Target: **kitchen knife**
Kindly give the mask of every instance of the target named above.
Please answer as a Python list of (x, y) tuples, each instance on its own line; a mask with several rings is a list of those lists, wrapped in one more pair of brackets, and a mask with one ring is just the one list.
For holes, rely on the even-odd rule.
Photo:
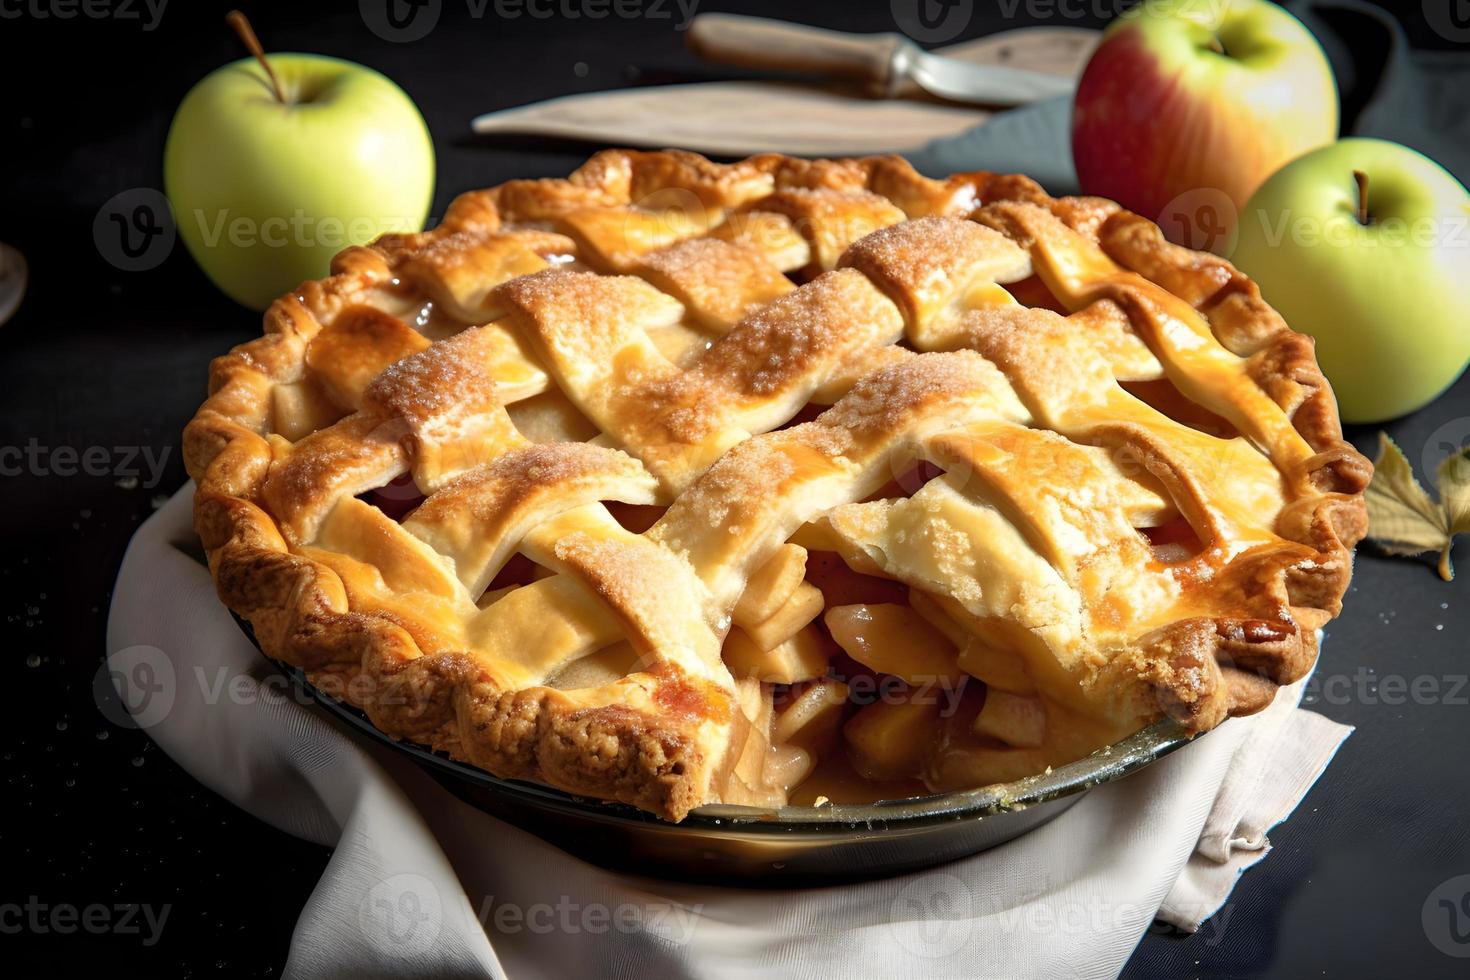
[(687, 43), (694, 52), (707, 60), (748, 68), (786, 70), (861, 81), (876, 96), (890, 98), (902, 95), (909, 84), (948, 100), (995, 106), (1012, 106), (1072, 92), (1075, 78), (1008, 66), (979, 65), (926, 52), (913, 41), (897, 33), (853, 34), (745, 15), (711, 13), (696, 15), (687, 33)]

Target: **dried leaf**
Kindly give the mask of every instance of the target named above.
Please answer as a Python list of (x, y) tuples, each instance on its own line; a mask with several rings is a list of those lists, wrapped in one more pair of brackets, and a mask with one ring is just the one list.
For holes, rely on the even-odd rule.
[(1470, 447), (1448, 456), (1439, 466), (1438, 475), (1442, 503), (1447, 516), (1451, 534), (1470, 533)]
[[(1380, 455), (1375, 464), (1375, 474), (1365, 494), (1369, 515), (1369, 534), (1382, 549), (1392, 554), (1417, 554), (1429, 551), (1440, 551), (1439, 571), (1442, 578), (1448, 580), (1454, 577), (1449, 555), (1454, 533), (1447, 506), (1435, 502), (1415, 479), (1410, 464), (1396, 444), (1385, 434), (1380, 434)], [(1460, 465), (1450, 466), (1451, 461), (1464, 454), (1457, 454), (1440, 467), (1441, 487), (1454, 486), (1457, 501), (1466, 491)], [(1444, 474), (1452, 469), (1451, 479), (1446, 483)], [(1470, 462), (1462, 468), (1470, 476)]]
[(1380, 438), (1381, 450), (1373, 478), (1365, 494), (1370, 520), (1370, 535), (1386, 546), (1397, 544), (1409, 549), (1406, 553), (1417, 553), (1442, 547), (1448, 532), (1444, 509), (1433, 501), (1414, 477), (1410, 465), (1400, 449), (1385, 433)]

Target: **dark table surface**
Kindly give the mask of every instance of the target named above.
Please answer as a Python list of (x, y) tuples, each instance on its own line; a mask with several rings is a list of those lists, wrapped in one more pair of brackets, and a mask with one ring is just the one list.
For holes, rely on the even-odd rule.
[[(137, 731), (110, 725), (93, 700), (112, 582), (130, 533), (184, 478), (177, 435), (203, 395), (206, 360), (259, 332), (259, 318), (216, 293), (180, 247), (149, 272), (126, 273), (107, 264), (93, 239), (93, 222), (103, 204), (122, 190), (159, 187), (162, 141), (173, 110), (197, 79), (238, 53), (216, 3), (167, 4), (158, 18), (139, 0), (67, 6), (66, 0), (0, 2), (0, 196), (0, 239), (20, 247), (31, 261), (32, 285), (23, 308), (0, 332), (0, 446), (26, 449), (21, 474), (2, 476), (0, 595), (8, 653), (0, 661), (7, 707), (1, 714), (0, 947), (11, 976), (94, 964), (118, 976), (271, 976), (281, 971), (296, 915), (329, 857), (325, 850), (281, 834), (205, 790)], [(1452, 584), (1440, 582), (1423, 562), (1362, 554), (1343, 616), (1332, 625), (1310, 706), (1358, 729), (1292, 819), (1272, 832), (1273, 854), (1244, 876), (1225, 911), (1193, 937), (1157, 927), (1144, 937), (1126, 972), (1139, 977), (1465, 976), (1470, 963), (1440, 951), (1458, 948), (1438, 898), (1464, 896), (1470, 871), (1470, 781), (1463, 772), (1470, 725), (1468, 573)], [(639, 18), (497, 17), (495, 5), (444, 3), (437, 29), (414, 43), (389, 43), (366, 29), (358, 3), (257, 5), (249, 10), (269, 48), (339, 55), (377, 68), (402, 84), (426, 115), (438, 152), (437, 215), (456, 191), (517, 177), (567, 173), (589, 152), (576, 144), (472, 139), (466, 121), (479, 112), (566, 94), (637, 84), (722, 77), (683, 51), (678, 4), (647, 2)], [(1418, 467), (1470, 438), (1469, 377), (1424, 411), (1387, 427)], [(1119, 4), (1104, 2), (977, 4), (958, 40), (1036, 23), (1098, 27)], [(890, 3), (763, 3), (717, 6), (862, 31), (893, 30)], [(101, 926), (68, 931), (26, 923), (28, 906), (51, 908), (105, 906)], [(1415, 4), (1405, 4), (1404, 26), (1416, 45), (1447, 47)], [(91, 448), (105, 474), (68, 473), (66, 450)], [(130, 904), (168, 913), (160, 931), (119, 909)], [(1350, 432), (1371, 453), (1376, 428)]]

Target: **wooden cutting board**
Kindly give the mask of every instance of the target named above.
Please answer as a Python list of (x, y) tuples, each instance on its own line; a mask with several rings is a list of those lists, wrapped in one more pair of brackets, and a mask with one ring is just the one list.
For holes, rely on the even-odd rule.
[[(800, 155), (839, 155), (916, 149), (935, 139), (956, 134), (981, 123), (993, 113), (986, 110), (922, 97), (874, 100), (839, 87), (767, 81), (732, 81), (646, 87), (570, 96), (494, 112), (473, 120), (476, 133), (530, 135), (574, 139), (602, 145), (684, 148), (715, 155), (741, 156), (763, 150)], [(1081, 72), (1101, 33), (1083, 28), (1029, 28), (1002, 33), (936, 50), (941, 54), (977, 63), (1013, 66), (1073, 76)]]

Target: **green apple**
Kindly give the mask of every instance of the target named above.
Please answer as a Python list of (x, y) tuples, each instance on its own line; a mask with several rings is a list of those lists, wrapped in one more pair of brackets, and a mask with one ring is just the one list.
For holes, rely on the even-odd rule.
[[(1265, 299), (1297, 330), (1315, 337), (1319, 362), (1333, 386), (1345, 421), (1374, 422), (1401, 416), (1429, 403), (1460, 376), (1470, 359), (1470, 193), (1437, 163), (1404, 146), (1377, 139), (1353, 138), (1305, 154), (1270, 177), (1250, 199), (1238, 222), (1232, 261), (1259, 284)], [(1364, 175), (1361, 192), (1354, 172)]]
[(365, 243), (385, 232), (420, 230), (431, 205), (435, 169), (433, 146), (423, 118), (407, 95), (384, 75), (351, 62), (309, 54), (270, 54), (283, 101), (258, 61), (249, 57), (217, 69), (192, 89), (179, 108), (168, 135), (164, 163), (165, 188), (181, 238), (210, 279), (236, 301), (259, 310), (302, 281), (327, 275), (332, 257), (346, 246)]

